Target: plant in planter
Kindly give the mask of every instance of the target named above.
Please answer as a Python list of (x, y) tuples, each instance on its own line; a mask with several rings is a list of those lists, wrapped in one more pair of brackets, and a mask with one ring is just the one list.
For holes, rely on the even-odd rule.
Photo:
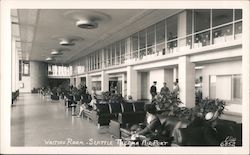
[(202, 118), (205, 118), (206, 114), (210, 112), (215, 113), (215, 112), (217, 113), (217, 117), (220, 117), (223, 112), (225, 108), (225, 101), (218, 99), (214, 99), (204, 98), (206, 99), (202, 99), (195, 107), (191, 108), (181, 107), (177, 107), (177, 108), (173, 110), (173, 116), (177, 117), (180, 119), (185, 119), (191, 121), (196, 117), (198, 116)]
[(171, 92), (167, 95), (162, 95), (158, 94), (154, 100), (151, 102), (154, 104), (158, 107), (159, 110), (163, 110), (164, 111), (165, 109), (164, 115), (168, 115), (166, 116), (172, 115), (175, 110), (178, 109), (178, 106), (183, 103), (181, 101), (179, 98), (176, 94)]
[(201, 102), (196, 105), (198, 110), (203, 114), (204, 117), (207, 113), (211, 112), (215, 113), (217, 110), (218, 114), (218, 117), (220, 117), (224, 110), (226, 105), (225, 101), (218, 99), (212, 99), (206, 98), (202, 100), (201, 101)]

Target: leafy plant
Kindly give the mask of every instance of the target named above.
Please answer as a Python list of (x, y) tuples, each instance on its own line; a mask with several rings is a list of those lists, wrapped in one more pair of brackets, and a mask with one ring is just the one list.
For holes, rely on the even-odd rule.
[(166, 95), (162, 95), (158, 94), (155, 99), (153, 99), (152, 103), (156, 105), (159, 109), (164, 111), (165, 109), (164, 115), (169, 116), (169, 115), (173, 115), (174, 111), (176, 111), (178, 108), (180, 104), (182, 104), (181, 100), (180, 99), (175, 93), (171, 92)]

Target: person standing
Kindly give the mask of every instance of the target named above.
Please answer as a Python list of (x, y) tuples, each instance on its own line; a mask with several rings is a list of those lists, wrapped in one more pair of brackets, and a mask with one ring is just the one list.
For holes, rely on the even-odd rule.
[(160, 95), (164, 96), (168, 96), (170, 93), (170, 91), (168, 87), (167, 88), (167, 84), (165, 81), (163, 84), (163, 87), (161, 88)]
[(152, 97), (153, 100), (157, 94), (157, 90), (156, 86), (157, 82), (155, 81), (154, 80), (153, 84), (150, 89), (150, 93)]
[(177, 82), (174, 82), (173, 85), (174, 85), (173, 88), (173, 92), (178, 98), (179, 92), (179, 87)]

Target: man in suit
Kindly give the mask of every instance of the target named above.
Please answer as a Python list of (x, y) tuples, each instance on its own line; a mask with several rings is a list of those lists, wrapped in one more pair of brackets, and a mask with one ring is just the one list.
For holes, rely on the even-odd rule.
[(157, 82), (155, 81), (154, 80), (153, 84), (150, 89), (150, 93), (152, 97), (153, 100), (157, 94), (157, 90), (156, 86)]

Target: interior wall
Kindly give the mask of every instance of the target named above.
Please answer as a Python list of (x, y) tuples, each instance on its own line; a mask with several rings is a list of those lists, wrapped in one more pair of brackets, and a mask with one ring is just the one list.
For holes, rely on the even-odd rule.
[(38, 88), (43, 87), (48, 85), (48, 71), (47, 73), (48, 68), (47, 63), (35, 61), (30, 61), (30, 71), (31, 85), (31, 89), (36, 88)]
[(30, 92), (34, 88), (39, 88), (43, 87), (48, 86), (48, 80), (47, 65), (46, 63), (37, 61), (30, 61), (30, 75), (28, 76), (22, 76), (22, 80), (19, 82), (20, 88), (20, 92), (26, 92), (24, 93)]
[[(242, 63), (239, 59), (238, 61), (231, 61), (215, 63), (203, 65), (204, 67), (202, 71), (202, 75), (203, 79), (202, 86), (203, 97), (209, 97), (209, 76), (212, 75), (227, 75), (238, 74), (242, 74)], [(228, 104), (226, 108), (227, 110), (225, 111), (229, 112), (242, 113), (242, 104)], [(222, 88), (225, 89), (227, 88)]]
[(147, 72), (141, 72), (141, 99), (149, 99), (150, 97), (150, 93), (149, 91), (150, 87), (149, 80), (149, 73)]
[(171, 92), (173, 89), (173, 80), (174, 82), (173, 77), (174, 79), (173, 74), (173, 69), (165, 69), (164, 72), (164, 80), (167, 84), (167, 86)]

